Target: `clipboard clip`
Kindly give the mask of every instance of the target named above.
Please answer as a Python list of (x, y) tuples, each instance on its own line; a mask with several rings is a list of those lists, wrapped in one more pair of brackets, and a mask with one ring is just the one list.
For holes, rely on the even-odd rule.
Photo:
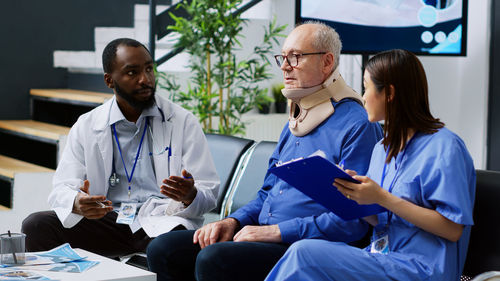
[(276, 167), (280, 167), (280, 166), (284, 165), (300, 160), (304, 159), (304, 157), (298, 157), (300, 158), (295, 158), (288, 161), (282, 162), (283, 161), (278, 161), (275, 165)]

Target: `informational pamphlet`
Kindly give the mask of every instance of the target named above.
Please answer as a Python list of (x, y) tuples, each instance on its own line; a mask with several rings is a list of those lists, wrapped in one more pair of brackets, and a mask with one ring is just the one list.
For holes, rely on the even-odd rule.
[[(67, 262), (42, 265), (38, 265), (30, 266), (30, 268), (38, 270), (52, 271), (61, 272), (69, 272), (78, 273), (83, 272), (96, 265), (100, 263), (97, 261), (78, 260), (78, 261)], [(27, 266), (22, 266), (25, 267)]]
[(49, 278), (42, 275), (38, 273), (21, 269), (13, 268), (2, 268), (4, 269), (0, 269), (0, 280), (53, 280)]
[[(42, 252), (27, 252), (25, 255), (25, 264), (21, 265), (9, 265), (1, 264), (0, 268), (8, 268), (12, 271), (25, 272), (30, 269), (35, 270), (39, 270), (63, 272), (83, 272), (100, 263), (97, 261), (89, 261), (74, 251), (68, 243), (67, 243), (48, 251)], [(48, 280), (46, 279), (34, 279), (37, 280)], [(30, 280), (34, 278), (29, 278)]]

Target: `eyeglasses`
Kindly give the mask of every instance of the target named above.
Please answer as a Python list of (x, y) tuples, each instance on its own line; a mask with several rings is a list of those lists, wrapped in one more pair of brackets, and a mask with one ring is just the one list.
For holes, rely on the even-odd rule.
[(326, 53), (326, 52), (316, 52), (312, 53), (295, 54), (283, 55), (276, 55), (274, 56), (277, 64), (280, 68), (286, 59), (288, 64), (292, 67), (296, 67), (298, 65), (299, 61), (299, 57), (309, 55), (327, 54)]

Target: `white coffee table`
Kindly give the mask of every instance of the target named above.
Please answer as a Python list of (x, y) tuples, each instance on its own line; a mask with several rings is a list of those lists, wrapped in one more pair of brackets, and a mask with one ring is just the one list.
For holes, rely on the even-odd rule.
[(99, 264), (82, 273), (55, 272), (27, 269), (27, 270), (36, 272), (50, 278), (63, 281), (75, 281), (106, 280), (116, 280), (139, 281), (156, 281), (156, 273), (151, 272), (110, 259), (82, 249), (74, 249), (81, 257), (87, 257), (87, 260), (95, 261), (99, 261)]

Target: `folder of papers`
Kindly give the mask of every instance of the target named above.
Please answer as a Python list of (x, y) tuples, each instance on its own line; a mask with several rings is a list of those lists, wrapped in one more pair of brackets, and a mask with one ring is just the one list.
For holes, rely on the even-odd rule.
[(336, 178), (344, 179), (353, 182), (360, 183), (353, 178), (336, 165), (321, 156), (314, 156), (289, 162), (282, 165), (270, 168), (270, 172), (274, 174), (279, 178), (296, 188), (311, 198), (331, 211), (344, 220), (351, 220), (379, 213), (386, 210), (377, 204), (365, 205), (358, 205), (355, 201), (348, 199), (336, 189), (333, 183)]

